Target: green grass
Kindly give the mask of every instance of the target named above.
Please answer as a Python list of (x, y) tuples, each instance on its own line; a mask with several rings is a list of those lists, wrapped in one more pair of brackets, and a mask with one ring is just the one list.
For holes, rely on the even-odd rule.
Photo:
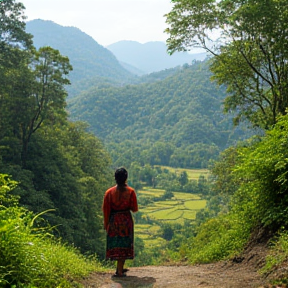
[(162, 209), (157, 211), (157, 210), (151, 213), (149, 213), (149, 216), (158, 220), (174, 220), (180, 218), (183, 213), (182, 211), (177, 209), (177, 206), (176, 208)]
[(162, 244), (164, 240), (162, 238), (158, 237), (159, 238), (151, 239), (150, 239), (145, 242), (143, 243), (145, 243), (145, 247), (149, 247), (153, 248), (157, 246), (161, 246), (161, 244)]
[(150, 188), (148, 189), (147, 187), (143, 187), (143, 189), (138, 191), (138, 195), (139, 194), (143, 196), (152, 197), (161, 197), (165, 192), (166, 191), (162, 189), (158, 189)]
[(196, 216), (196, 211), (186, 210), (185, 210), (182, 217), (185, 219), (190, 220), (195, 220)]
[(165, 166), (157, 166), (160, 167), (163, 169), (166, 169), (170, 171), (172, 173), (176, 173), (177, 177), (178, 176), (181, 174), (179, 173), (186, 172), (188, 176), (189, 181), (190, 180), (198, 180), (199, 178), (199, 176), (203, 176), (206, 178), (207, 178), (209, 174), (209, 170), (207, 169), (192, 169), (180, 168), (176, 168)]
[(194, 210), (197, 210), (205, 208), (206, 204), (206, 200), (194, 200), (190, 201), (185, 201), (184, 205), (185, 205), (186, 208)]
[(198, 195), (189, 193), (177, 192), (173, 192), (174, 196), (175, 197), (171, 199), (187, 200), (198, 200), (196, 199), (200, 200), (202, 198)]
[(50, 234), (49, 230), (43, 230), (33, 227), (34, 219), (32, 213), (18, 207), (13, 207), (5, 208), (2, 206), (0, 210), (0, 257), (1, 261), (0, 270), (0, 287), (7, 285), (18, 287), (64, 287), (72, 287), (71, 280), (76, 280), (98, 269), (102, 269), (100, 264), (94, 260), (86, 258), (77, 250), (54, 239)]
[(139, 229), (144, 230), (144, 229), (148, 229), (152, 226), (149, 224), (138, 224), (136, 228), (135, 226), (135, 230)]
[(146, 224), (136, 224), (135, 227), (135, 235), (143, 240), (146, 248), (153, 247), (161, 245), (161, 243), (163, 240), (163, 239), (159, 237), (160, 226), (156, 225)]

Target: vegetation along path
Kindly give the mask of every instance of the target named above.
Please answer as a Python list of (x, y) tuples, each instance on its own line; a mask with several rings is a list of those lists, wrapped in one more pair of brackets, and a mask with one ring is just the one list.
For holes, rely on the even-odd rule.
[(126, 277), (122, 278), (117, 278), (111, 277), (113, 270), (108, 273), (95, 273), (81, 282), (87, 288), (135, 288), (139, 287), (160, 288), (198, 287), (203, 288), (209, 287), (222, 288), (242, 288), (255, 287), (259, 288), (270, 287), (274, 287), (264, 283), (269, 283), (269, 277), (265, 277), (258, 272), (262, 265), (266, 252), (266, 248), (261, 245), (257, 245), (238, 258), (228, 261), (206, 264), (190, 266), (185, 265), (165, 266), (153, 266), (137, 267), (131, 268)]

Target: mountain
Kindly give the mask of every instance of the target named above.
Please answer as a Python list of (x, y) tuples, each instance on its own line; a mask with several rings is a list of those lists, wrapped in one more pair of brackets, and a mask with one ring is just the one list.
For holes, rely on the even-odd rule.
[(185, 52), (176, 52), (170, 56), (167, 52), (167, 48), (164, 42), (157, 41), (153, 42), (148, 42), (144, 44), (134, 41), (128, 41), (120, 41), (113, 44), (106, 46), (116, 57), (120, 62), (123, 62), (133, 66), (144, 72), (149, 73), (171, 68), (188, 63), (189, 64), (196, 60), (204, 60), (206, 57), (206, 53), (192, 54)]
[(222, 112), (222, 104), (225, 97), (225, 87), (219, 87), (210, 81), (211, 74), (207, 64), (199, 61), (191, 65), (186, 65), (171, 72), (157, 81), (135, 85), (126, 85), (122, 87), (94, 87), (68, 102), (68, 108), (72, 120), (80, 120), (89, 123), (91, 132), (103, 140), (113, 158), (114, 162), (121, 165), (130, 164), (135, 160), (139, 163), (155, 165), (161, 164), (177, 167), (189, 167), (196, 168), (207, 167), (208, 161), (217, 156), (219, 152), (243, 137), (245, 138), (245, 134), (239, 127), (234, 131), (230, 115), (225, 117)]
[[(26, 22), (26, 31), (34, 36), (33, 38), (34, 46), (37, 48), (44, 46), (50, 46), (55, 49), (58, 49), (63, 56), (68, 56), (73, 67), (73, 70), (70, 74), (70, 80), (73, 84), (68, 88), (69, 96), (74, 96), (86, 89), (90, 86), (84, 85), (88, 80), (91, 84), (95, 78), (96, 83), (100, 78), (104, 79), (106, 78), (115, 80), (120, 82), (124, 82), (135, 76), (132, 73), (123, 68), (111, 51), (100, 45), (90, 36), (86, 34), (79, 29), (74, 27), (65, 27), (57, 24), (51, 21), (47, 21), (38, 19)], [(80, 83), (80, 89), (77, 84)]]

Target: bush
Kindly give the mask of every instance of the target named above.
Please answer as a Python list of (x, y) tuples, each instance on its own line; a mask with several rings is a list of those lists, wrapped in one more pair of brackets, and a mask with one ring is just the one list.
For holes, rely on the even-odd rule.
[(207, 263), (214, 262), (234, 256), (242, 250), (250, 235), (250, 226), (237, 215), (223, 215), (216, 217), (218, 218), (211, 219), (201, 225), (196, 236), (190, 239), (188, 246), (183, 248), (187, 254), (188, 261), (194, 264), (197, 263)]
[[(11, 201), (15, 204), (9, 207), (0, 205), (0, 259), (1, 263), (0, 270), (0, 286), (33, 287), (71, 287), (73, 282), (79, 277), (85, 276), (90, 272), (99, 269), (100, 265), (93, 259), (87, 259), (74, 248), (63, 244), (53, 238), (50, 234), (51, 228), (34, 228), (36, 220), (40, 215), (34, 216), (32, 212), (17, 206), (15, 201)], [(11, 185), (11, 181), (5, 175), (0, 175), (0, 194), (3, 199), (12, 199), (9, 195)]]

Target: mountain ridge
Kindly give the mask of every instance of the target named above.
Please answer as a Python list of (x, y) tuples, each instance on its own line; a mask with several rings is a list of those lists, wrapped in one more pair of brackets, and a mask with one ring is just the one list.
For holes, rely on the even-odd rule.
[(97, 77), (108, 78), (123, 81), (134, 77), (136, 76), (123, 67), (116, 58), (114, 54), (96, 41), (90, 36), (82, 31), (78, 28), (70, 26), (62, 26), (50, 20), (35, 19), (26, 23), (26, 31), (33, 35), (33, 41), (34, 45), (37, 49), (43, 46), (50, 46), (55, 49), (59, 50), (62, 55), (68, 57), (74, 70), (70, 73), (69, 78), (71, 82), (71, 87), (67, 87), (68, 92), (74, 96), (82, 90), (76, 90), (77, 83), (83, 80), (92, 79)]
[(176, 52), (171, 55), (168, 54), (166, 44), (160, 41), (153, 41), (147, 42), (142, 44), (136, 41), (128, 40), (122, 40), (106, 46), (116, 57), (120, 61), (126, 63), (135, 67), (147, 73), (155, 72), (179, 66), (186, 64), (191, 64), (193, 61), (198, 60), (203, 61), (206, 57), (206, 53), (190, 54), (186, 52)]

